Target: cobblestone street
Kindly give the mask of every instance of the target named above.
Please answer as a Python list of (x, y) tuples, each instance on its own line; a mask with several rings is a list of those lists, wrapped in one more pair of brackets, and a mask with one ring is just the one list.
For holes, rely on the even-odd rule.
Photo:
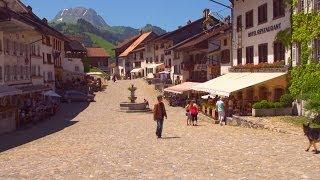
[(226, 126), (213, 125), (206, 122), (200, 122), (198, 127), (186, 126), (184, 109), (167, 107), (169, 119), (165, 121), (163, 139), (157, 140), (155, 133), (155, 124), (152, 118), (152, 114), (128, 114), (119, 111), (119, 102), (128, 100), (130, 83), (134, 83), (138, 88), (137, 92), (138, 100), (148, 99), (151, 104), (155, 103), (156, 95), (153, 86), (149, 86), (141, 80), (121, 81), (117, 83), (110, 83), (105, 92), (98, 93), (95, 102), (88, 105), (79, 103), (73, 104), (63, 104), (60, 113), (52, 119), (32, 127), (9, 134), (0, 137), (0, 179), (76, 179), (80, 178), (107, 179), (146, 179), (150, 178), (193, 179), (320, 179), (319, 170), (320, 156), (304, 151), (308, 144), (307, 140), (304, 136), (278, 133), (265, 130), (258, 130)]

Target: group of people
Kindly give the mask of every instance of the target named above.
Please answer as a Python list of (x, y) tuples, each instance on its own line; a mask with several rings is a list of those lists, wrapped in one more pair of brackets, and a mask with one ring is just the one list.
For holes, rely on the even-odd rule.
[[(163, 96), (158, 96), (157, 99), (158, 101), (154, 106), (153, 112), (154, 120), (157, 124), (156, 133), (157, 138), (162, 138), (163, 123), (165, 118), (167, 119), (168, 118), (163, 100)], [(190, 125), (197, 126), (198, 117), (199, 109), (195, 101), (196, 100), (191, 100), (186, 107), (187, 125), (188, 126)], [(225, 121), (226, 115), (225, 110), (225, 106), (224, 102), (221, 97), (216, 97), (216, 108), (218, 112), (218, 116), (219, 124), (222, 125)]]

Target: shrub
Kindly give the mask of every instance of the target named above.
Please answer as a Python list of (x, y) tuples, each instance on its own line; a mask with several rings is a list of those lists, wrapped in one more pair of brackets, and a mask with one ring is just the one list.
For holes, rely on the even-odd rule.
[(290, 94), (285, 94), (281, 96), (280, 101), (285, 107), (289, 107), (292, 106), (292, 102), (294, 101), (294, 97)]
[(262, 101), (255, 103), (253, 106), (254, 109), (268, 109), (277, 108), (281, 108), (285, 107), (284, 103), (280, 102), (270, 102), (266, 100), (262, 100)]
[(274, 108), (283, 108), (287, 106), (282, 102), (274, 102), (276, 103), (272, 103), (274, 104)]
[(263, 100), (259, 102), (258, 102), (254, 104), (253, 103), (253, 108), (256, 109), (266, 109), (273, 108), (273, 104), (267, 101), (268, 100)]

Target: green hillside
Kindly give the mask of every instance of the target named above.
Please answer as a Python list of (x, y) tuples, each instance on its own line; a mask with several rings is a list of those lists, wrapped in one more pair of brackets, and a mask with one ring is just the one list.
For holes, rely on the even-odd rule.
[(104, 39), (103, 38), (91, 33), (84, 33), (89, 36), (94, 45), (96, 45), (101, 47), (105, 49), (111, 57), (114, 57), (115, 55), (115, 53), (113, 49), (114, 49), (114, 44), (113, 44), (110, 42)]

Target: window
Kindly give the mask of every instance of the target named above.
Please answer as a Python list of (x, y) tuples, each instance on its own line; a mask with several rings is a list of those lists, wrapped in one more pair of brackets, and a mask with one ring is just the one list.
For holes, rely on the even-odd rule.
[(283, 1), (284, 0), (273, 0), (273, 15), (274, 19), (279, 18), (285, 16), (285, 5)]
[(164, 43), (162, 43), (160, 48), (163, 49), (164, 47)]
[(284, 43), (279, 42), (275, 42), (274, 45), (274, 62), (284, 61), (285, 59), (285, 48), (283, 44)]
[(269, 44), (266, 43), (258, 45), (258, 51), (259, 59), (259, 63), (267, 63), (268, 61), (268, 45)]
[(158, 50), (159, 49), (158, 45), (155, 45), (155, 50)]
[(20, 79), (23, 79), (24, 75), (24, 69), (22, 65), (20, 67)]
[(226, 50), (221, 51), (221, 63), (230, 63), (230, 50), (228, 49)]
[(32, 76), (36, 76), (36, 66), (32, 66), (31, 69), (31, 74)]
[(39, 65), (38, 68), (38, 76), (41, 76), (41, 72), (40, 74), (41, 70)]
[(239, 15), (237, 18), (237, 30), (238, 32), (242, 30), (242, 15)]
[(140, 52), (140, 59), (143, 59), (144, 57), (144, 53), (142, 52)]
[(52, 81), (53, 79), (53, 77), (52, 72), (48, 72), (47, 75), (47, 79), (48, 81)]
[(237, 49), (237, 65), (242, 65), (242, 48), (238, 48), (240, 49)]
[(223, 44), (225, 46), (229, 45), (228, 44), (228, 40), (226, 39), (224, 39)]
[(47, 63), (52, 64), (52, 58), (51, 54), (47, 54)]
[(252, 46), (248, 47), (246, 47), (246, 63), (249, 64), (253, 64), (254, 54), (254, 47)]
[(268, 21), (268, 17), (267, 13), (268, 13), (267, 3), (264, 4), (258, 7), (258, 24), (262, 24)]
[(15, 65), (11, 68), (13, 68), (13, 76), (14, 80), (17, 80), (18, 75), (17, 72), (17, 66)]
[(2, 39), (0, 39), (0, 51), (1, 53), (3, 49), (2, 44)]
[(3, 76), (3, 75), (2, 72), (3, 74), (2, 70), (2, 66), (0, 66), (0, 79), (2, 82)]
[(158, 62), (159, 62), (159, 58), (158, 54), (155, 58), (155, 61)]
[(246, 12), (246, 28), (249, 28), (253, 27), (253, 10)]
[(165, 56), (163, 53), (161, 56), (161, 62), (164, 62)]
[(7, 64), (4, 68), (5, 77), (5, 81), (9, 81), (10, 79), (10, 68)]
[(172, 63), (171, 59), (168, 60), (168, 64), (171, 68)]
[(180, 53), (178, 52), (174, 52), (174, 59), (179, 59), (180, 57)]
[(75, 71), (78, 72), (79, 70), (79, 66), (75, 66)]

